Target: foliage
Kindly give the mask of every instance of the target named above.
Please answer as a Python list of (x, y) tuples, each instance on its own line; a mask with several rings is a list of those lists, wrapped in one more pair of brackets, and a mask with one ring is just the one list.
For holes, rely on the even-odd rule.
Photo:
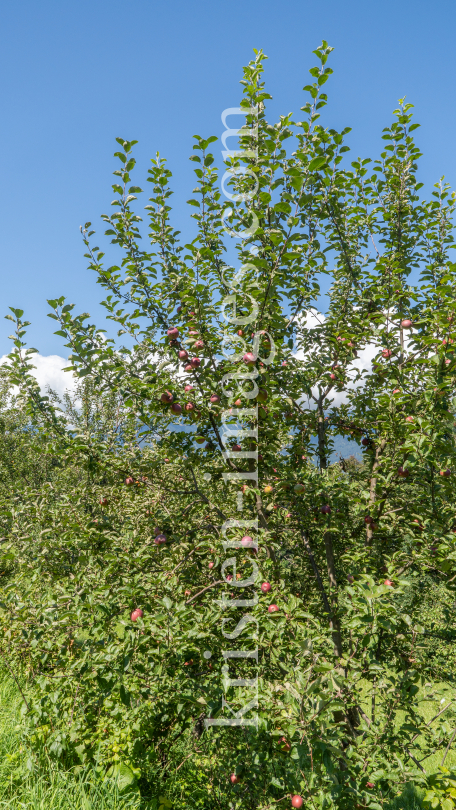
[[(171, 223), (171, 172), (158, 154), (148, 174), (153, 191), (147, 206), (149, 248), (143, 248), (141, 219), (134, 206), (141, 188), (131, 185), (134, 143), (118, 139), (114, 213), (102, 218), (119, 256), (118, 265), (106, 267), (89, 222), (82, 231), (89, 264), (106, 293), (104, 307), (125, 345), (90, 323), (62, 298), (49, 302), (80, 385), (74, 399), (42, 396), (31, 374), (34, 349), (26, 349), (23, 311), (11, 310), (16, 327), (8, 374), (21, 393), (17, 404), (23, 440), (47, 458), (39, 480), (16, 477), (5, 489), (1, 622), (6, 653), (30, 674), (34, 688), (24, 688), (25, 708), (37, 757), (48, 755), (81, 769), (93, 764), (101, 778), (117, 778), (121, 790), (139, 789), (154, 810), (172, 803), (194, 808), (234, 807), (238, 810), (290, 806), (290, 794), (300, 794), (308, 808), (384, 807), (409, 779), (424, 784), (424, 760), (451, 743), (455, 712), (449, 700), (427, 721), (420, 703), (440, 698), (428, 634), (420, 609), (438, 592), (437, 624), (445, 618), (444, 638), (451, 649), (454, 630), (455, 527), (454, 495), (455, 265), (451, 260), (453, 197), (444, 183), (436, 184), (430, 203), (420, 199), (411, 105), (400, 102), (379, 160), (343, 163), (346, 134), (320, 125), (330, 48), (321, 44), (302, 122), (283, 115), (274, 126), (266, 121), (262, 51), (244, 70), (240, 151), (227, 154), (225, 184), (231, 195), (229, 205), (222, 199), (211, 139), (195, 138), (196, 197), (189, 201), (198, 233), (184, 246)], [(330, 463), (335, 440), (347, 435), (361, 443), (364, 461)], [(332, 276), (325, 316), (314, 310), (322, 274)], [(236, 271), (228, 262), (227, 230), (239, 234)], [(358, 362), (362, 352), (375, 354), (373, 365)]]

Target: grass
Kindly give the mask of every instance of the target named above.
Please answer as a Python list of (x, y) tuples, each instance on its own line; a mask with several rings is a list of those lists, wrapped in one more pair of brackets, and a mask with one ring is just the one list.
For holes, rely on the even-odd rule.
[(120, 796), (115, 785), (101, 783), (91, 771), (79, 776), (55, 767), (50, 761), (47, 768), (41, 770), (39, 774), (27, 768), (28, 753), (22, 743), (20, 729), (17, 724), (19, 715), (20, 697), (14, 684), (0, 673), (0, 810), (139, 810), (138, 800)]
[[(38, 772), (28, 769), (29, 752), (23, 742), (18, 722), (21, 699), (14, 683), (0, 671), (0, 810), (146, 810), (136, 797), (127, 798), (119, 794), (115, 784), (101, 782), (92, 771), (77, 775), (70, 771), (65, 771), (50, 762)], [(412, 785), (408, 785), (391, 806), (391, 810), (422, 810), (420, 794)], [(438, 712), (439, 700), (421, 701), (420, 709), (427, 722)], [(423, 763), (428, 774), (437, 770), (443, 756), (441, 751)], [(456, 751), (453, 747), (444, 763), (447, 767), (456, 769)], [(447, 701), (452, 695), (452, 691), (442, 683), (439, 699), (445, 694)]]

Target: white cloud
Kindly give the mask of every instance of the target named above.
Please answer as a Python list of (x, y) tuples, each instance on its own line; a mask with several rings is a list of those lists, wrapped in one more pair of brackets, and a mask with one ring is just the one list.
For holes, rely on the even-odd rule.
[[(46, 392), (46, 386), (49, 385), (60, 397), (67, 390), (74, 390), (75, 384), (75, 380), (71, 372), (64, 372), (62, 369), (68, 365), (68, 360), (60, 356), (56, 355), (43, 356), (39, 354), (34, 354), (31, 358), (31, 362), (36, 368), (32, 371), (33, 375), (37, 380), (43, 394)], [(0, 364), (7, 363), (7, 356), (5, 355), (0, 358)]]

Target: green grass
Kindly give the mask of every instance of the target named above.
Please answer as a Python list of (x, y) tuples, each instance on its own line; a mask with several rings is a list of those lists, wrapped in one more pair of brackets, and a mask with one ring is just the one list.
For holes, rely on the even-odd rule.
[(90, 772), (77, 776), (56, 767), (51, 762), (38, 773), (27, 769), (29, 754), (22, 742), (20, 728), (18, 724), (19, 717), (20, 697), (14, 684), (0, 672), (0, 810), (139, 810), (139, 802), (134, 799), (127, 799), (119, 795), (115, 785), (102, 783)]
[[(0, 670), (0, 810), (147, 810), (135, 797), (126, 798), (120, 795), (115, 785), (101, 782), (92, 771), (77, 775), (70, 771), (65, 771), (49, 761), (44, 768), (28, 770), (27, 764), (31, 758), (22, 737), (20, 722), (20, 709), (21, 699), (14, 682)], [(420, 791), (409, 785), (391, 806), (391, 810), (421, 810)], [(428, 722), (439, 710), (439, 700), (421, 701), (420, 708), (422, 714)], [(423, 763), (428, 774), (436, 771), (441, 762), (442, 751)], [(456, 751), (453, 746), (444, 764), (450, 768), (456, 769)], [(455, 694), (442, 683), (439, 699), (446, 693), (447, 700)]]

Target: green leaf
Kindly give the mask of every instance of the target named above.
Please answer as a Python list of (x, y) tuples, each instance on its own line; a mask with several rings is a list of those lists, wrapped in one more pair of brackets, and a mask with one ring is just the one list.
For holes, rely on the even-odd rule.
[(312, 172), (316, 171), (326, 165), (327, 161), (327, 157), (322, 156), (314, 158), (310, 163), (309, 166), (309, 171)]

